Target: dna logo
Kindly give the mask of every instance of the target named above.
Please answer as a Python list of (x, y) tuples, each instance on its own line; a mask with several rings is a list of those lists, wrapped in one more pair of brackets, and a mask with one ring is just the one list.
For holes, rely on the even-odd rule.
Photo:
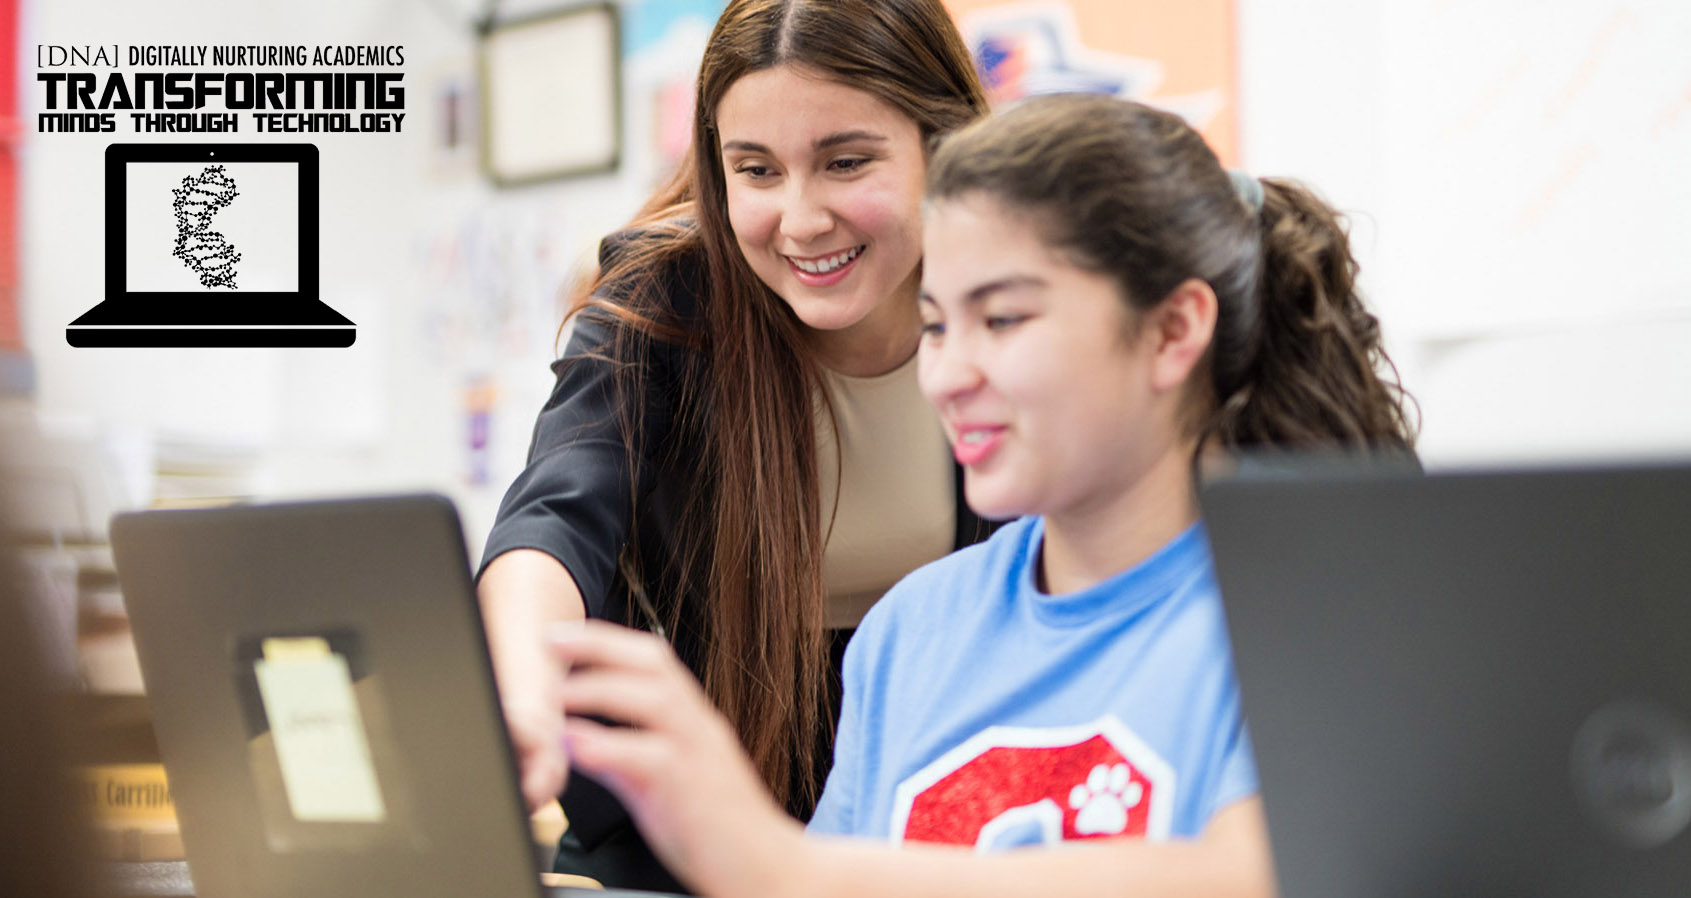
[(236, 265), (242, 256), (221, 232), (210, 230), (212, 217), (219, 210), (233, 203), (239, 194), (236, 183), (221, 164), (206, 167), (198, 176), (184, 177), (180, 188), (173, 188), (173, 213), (178, 227), (173, 254), (196, 274), (202, 286), (236, 288)]

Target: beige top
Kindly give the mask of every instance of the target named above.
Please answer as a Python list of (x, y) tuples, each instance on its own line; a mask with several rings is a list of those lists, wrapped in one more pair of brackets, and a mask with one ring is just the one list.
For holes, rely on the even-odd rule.
[(865, 612), (896, 582), (917, 567), (946, 555), (954, 548), (956, 521), (954, 472), (950, 451), (937, 417), (917, 390), (915, 357), (888, 374), (863, 379), (823, 370), (840, 432), (838, 455), (826, 411), (819, 404), (817, 426), (822, 518), (826, 539), (823, 573), (828, 599), (826, 619), (829, 628), (855, 628)]

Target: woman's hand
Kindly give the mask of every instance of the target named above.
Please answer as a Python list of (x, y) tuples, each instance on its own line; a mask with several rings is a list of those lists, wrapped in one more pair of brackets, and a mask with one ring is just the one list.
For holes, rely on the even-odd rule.
[[(566, 735), (570, 765), (595, 777), (620, 797), (658, 857), (692, 887), (706, 894), (782, 894), (789, 877), (802, 883), (806, 841), (798, 824), (785, 815), (768, 795), (727, 720), (716, 711), (691, 673), (682, 665), (667, 642), (656, 636), (598, 621), (557, 626), (553, 642), (556, 656), (568, 670), (561, 693), (569, 717)], [(602, 716), (628, 726), (605, 726), (582, 715)]]
[(564, 752), (564, 719), (560, 711), (562, 670), (548, 660), (523, 671), (513, 670), (516, 665), (507, 663), (498, 675), (504, 716), (518, 767), (521, 789), (529, 814), (559, 797), (567, 778), (567, 762)]
[(503, 712), (517, 761), (523, 796), (530, 813), (559, 796), (566, 780), (567, 766), (562, 742), (564, 722), (561, 706), (562, 668), (547, 645), (548, 628), (557, 621), (582, 619), (585, 607), (572, 577), (557, 560), (537, 550), (525, 549), (503, 553), (493, 560), (482, 574), (478, 592)]

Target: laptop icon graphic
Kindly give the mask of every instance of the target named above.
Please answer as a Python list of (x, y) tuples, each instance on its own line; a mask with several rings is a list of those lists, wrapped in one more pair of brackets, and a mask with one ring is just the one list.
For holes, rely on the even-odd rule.
[(318, 259), (319, 176), (317, 147), (307, 144), (112, 144), (106, 152), (105, 299), (66, 327), (66, 341), (76, 347), (347, 347), (357, 338), (355, 324), (319, 300)]

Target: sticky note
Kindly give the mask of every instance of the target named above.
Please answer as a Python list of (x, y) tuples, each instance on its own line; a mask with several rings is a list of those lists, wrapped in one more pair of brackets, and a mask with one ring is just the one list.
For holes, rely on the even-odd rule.
[(331, 650), (327, 640), (321, 637), (275, 637), (262, 640), (262, 654), (269, 661), (283, 661), (304, 658), (316, 658), (330, 654)]
[(294, 817), (303, 822), (380, 822), (386, 819), (386, 810), (374, 770), (365, 727), (352, 686), (350, 671), (343, 655), (292, 644), (273, 654), (269, 640), (265, 641), (265, 657), (254, 662), (260, 694), (271, 729), (285, 791)]

